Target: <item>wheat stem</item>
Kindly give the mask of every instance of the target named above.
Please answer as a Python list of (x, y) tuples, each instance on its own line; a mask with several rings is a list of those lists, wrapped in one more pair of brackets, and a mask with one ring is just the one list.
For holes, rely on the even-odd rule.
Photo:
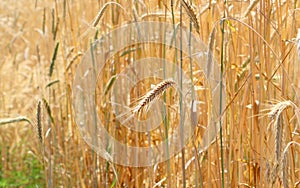
[(126, 11), (122, 6), (122, 5), (116, 2), (108, 2), (104, 4), (94, 19), (91, 25), (94, 27), (96, 27), (98, 24), (108, 6), (113, 4), (116, 5), (126, 12)]

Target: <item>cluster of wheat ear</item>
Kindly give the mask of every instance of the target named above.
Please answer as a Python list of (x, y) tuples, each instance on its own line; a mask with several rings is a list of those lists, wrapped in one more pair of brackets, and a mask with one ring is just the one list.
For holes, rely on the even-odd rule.
[[(275, 161), (273, 162), (273, 166), (270, 166), (267, 162), (267, 179), (268, 179), (274, 184), (277, 178), (280, 178), (286, 188), (288, 184), (286, 175), (287, 173), (287, 167), (288, 169), (287, 162), (286, 151), (283, 150), (285, 143), (285, 142), (288, 138), (283, 135), (286, 135), (284, 127), (283, 118), (283, 113), (286, 109), (291, 108), (293, 109), (296, 118), (299, 124), (300, 117), (299, 110), (297, 106), (291, 101), (289, 100), (285, 100), (287, 101), (281, 101), (274, 105), (273, 106), (268, 114), (272, 121), (271, 120), (271, 125), (273, 125), (272, 134), (275, 135)], [(294, 132), (298, 129), (297, 125), (296, 124)]]

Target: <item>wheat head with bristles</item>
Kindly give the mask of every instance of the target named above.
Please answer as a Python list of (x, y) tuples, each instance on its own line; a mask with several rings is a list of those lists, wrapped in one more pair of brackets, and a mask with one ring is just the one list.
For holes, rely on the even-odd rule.
[(152, 103), (165, 91), (169, 88), (172, 87), (174, 87), (176, 84), (177, 83), (170, 79), (165, 79), (167, 80), (164, 80), (158, 84), (151, 90), (145, 94), (138, 104), (133, 108), (132, 112), (135, 114), (141, 115), (139, 114), (146, 109), (145, 111), (146, 113)]
[(186, 0), (181, 0), (181, 2), (180, 0), (181, 4), (184, 8), (191, 20), (192, 21), (195, 28), (198, 34), (199, 32), (200, 34), (200, 29), (198, 20), (196, 14), (191, 6), (186, 2), (184, 1)]
[[(282, 173), (281, 176), (280, 176), (279, 172), (283, 172), (286, 167), (286, 162), (284, 158), (284, 155), (282, 151), (283, 141), (284, 137), (283, 136), (284, 131), (283, 123), (283, 119), (282, 115), (283, 111), (290, 107), (294, 110), (295, 115), (298, 122), (299, 124), (299, 112), (297, 106), (292, 102), (288, 100), (287, 101), (283, 101), (279, 102), (272, 107), (271, 110), (268, 114), (268, 115), (272, 120), (273, 128), (275, 136), (275, 162), (271, 170), (270, 177), (272, 184), (274, 184), (277, 177), (278, 177), (281, 177), (282, 181), (285, 181), (283, 176), (287, 175), (284, 173)], [(297, 126), (295, 126), (295, 131), (297, 128)]]
[(272, 119), (273, 126), (274, 124), (275, 140), (275, 146), (276, 162), (279, 162), (281, 157), (281, 153), (282, 137), (283, 128), (282, 125), (282, 117), (281, 115), (284, 110), (290, 106), (291, 106), (291, 102), (289, 101), (282, 101), (273, 106), (273, 107), (269, 113), (268, 112), (268, 116)]
[(36, 121), (37, 119), (37, 129), (38, 137), (41, 144), (43, 140), (42, 132), (41, 119), (41, 102), (39, 99), (37, 106)]
[[(125, 123), (128, 121), (135, 115), (140, 119), (143, 114), (147, 113), (151, 106), (157, 98), (158, 99), (168, 88), (172, 87), (175, 88), (176, 82), (171, 79), (166, 79), (157, 84), (157, 85), (140, 98), (134, 102), (129, 105), (133, 107), (128, 108), (128, 111), (124, 112), (125, 113), (120, 114), (115, 118), (119, 119), (125, 117), (125, 119), (121, 121), (121, 123)], [(137, 105), (134, 105), (134, 103), (137, 103)]]

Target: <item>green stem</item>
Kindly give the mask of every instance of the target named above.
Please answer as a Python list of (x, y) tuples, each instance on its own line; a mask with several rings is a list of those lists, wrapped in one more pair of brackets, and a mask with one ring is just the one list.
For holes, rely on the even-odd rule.
[[(220, 100), (219, 113), (221, 116), (222, 112), (222, 97), (223, 78), (222, 80), (224, 69), (224, 25), (224, 20), (222, 20), (221, 23), (222, 40), (221, 41), (221, 63), (220, 80)], [(221, 155), (221, 159), (222, 177), (222, 188), (226, 187), (225, 186), (224, 181), (225, 180), (224, 173), (224, 161), (223, 146), (223, 142), (222, 131), (223, 133), (222, 126), (222, 117), (219, 121), (220, 131), (220, 139)], [(225, 17), (225, 11), (223, 17), (224, 19)], [(224, 1), (224, 4), (226, 4), (226, 1)]]

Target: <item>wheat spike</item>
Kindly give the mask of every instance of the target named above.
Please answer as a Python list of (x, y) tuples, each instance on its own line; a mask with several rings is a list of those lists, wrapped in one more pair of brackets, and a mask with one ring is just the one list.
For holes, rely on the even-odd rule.
[(181, 2), (180, 0), (181, 4), (184, 8), (191, 20), (192, 21), (197, 32), (198, 33), (200, 33), (199, 29), (200, 31), (200, 29), (198, 20), (194, 11), (190, 5), (186, 2), (184, 1), (186, 0), (181, 0)]
[(169, 79), (168, 79), (166, 80), (165, 80), (156, 85), (153, 89), (146, 93), (142, 99), (141, 100), (136, 107), (134, 107), (132, 111), (135, 114), (139, 114), (146, 106), (146, 112), (148, 109), (149, 105), (151, 105), (151, 103), (161, 95), (164, 91), (170, 87), (172, 87), (176, 84), (173, 80)]
[(281, 159), (281, 155), (282, 137), (283, 130), (282, 121), (282, 117), (281, 115), (284, 110), (292, 105), (290, 101), (283, 101), (278, 103), (277, 103), (268, 114), (269, 116), (273, 121), (275, 133), (275, 146), (276, 162), (279, 163)]
[[(271, 180), (272, 184), (274, 184), (276, 180), (277, 177), (280, 177), (279, 172), (285, 169), (286, 167), (286, 162), (284, 158), (284, 152), (282, 152), (283, 141), (284, 137), (283, 134), (284, 130), (283, 123), (283, 119), (282, 115), (283, 111), (290, 107), (292, 107), (298, 120), (298, 115), (297, 106), (292, 102), (288, 100), (287, 101), (283, 101), (279, 102), (273, 106), (271, 110), (268, 114), (268, 115), (272, 120), (273, 126), (274, 124), (275, 144), (275, 162), (272, 168), (271, 176)], [(281, 178), (283, 182), (283, 176), (285, 176), (284, 172), (282, 172), (282, 176)]]
[(276, 159), (278, 163), (281, 159), (281, 150), (282, 146), (283, 132), (283, 124), (282, 126), (283, 119), (281, 115), (279, 114), (276, 118), (276, 119), (275, 123), (276, 121), (275, 127), (276, 131), (274, 132), (276, 132), (275, 139), (275, 149)]
[(284, 154), (282, 161), (282, 179), (284, 187), (284, 188), (288, 188), (289, 187), (288, 184), (288, 176), (287, 167), (288, 169), (287, 164), (287, 160), (288, 160), (286, 155)]
[[(293, 145), (299, 147), (300, 147), (300, 143), (299, 143), (296, 141), (290, 141), (286, 146), (283, 151), (283, 157), (282, 164), (283, 162), (282, 175), (282, 179), (284, 188), (285, 188), (289, 187), (289, 183), (288, 170), (288, 152), (291, 146)], [(294, 187), (298, 187), (299, 183), (300, 184), (299, 180), (298, 183), (296, 183)]]
[(41, 119), (41, 102), (39, 99), (37, 107), (37, 115), (36, 113), (37, 117), (36, 116), (37, 120), (37, 130), (39, 139), (42, 144), (43, 139), (42, 134)]

